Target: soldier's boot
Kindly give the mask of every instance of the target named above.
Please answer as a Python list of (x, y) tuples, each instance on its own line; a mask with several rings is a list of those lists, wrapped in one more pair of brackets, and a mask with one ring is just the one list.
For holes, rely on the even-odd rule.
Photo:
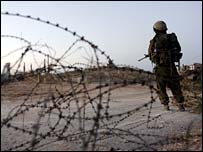
[(183, 104), (179, 104), (178, 107), (180, 112), (184, 112), (185, 110), (184, 105)]
[(166, 105), (164, 105), (164, 110), (165, 110), (169, 111), (170, 109), (168, 104)]

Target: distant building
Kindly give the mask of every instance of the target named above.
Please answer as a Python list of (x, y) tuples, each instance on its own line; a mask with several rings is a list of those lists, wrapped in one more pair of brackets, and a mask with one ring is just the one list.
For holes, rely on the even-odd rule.
[(193, 63), (195, 64), (187, 65), (182, 65), (181, 69), (180, 73), (181, 71), (181, 75), (185, 76), (188, 80), (199, 81), (201, 82), (202, 80), (202, 64), (200, 63)]
[(198, 63), (194, 63), (191, 67), (191, 70), (202, 70), (202, 64)]
[(200, 63), (196, 63), (189, 65), (185, 65), (183, 64), (181, 68), (182, 73), (183, 72), (186, 71), (190, 70), (188, 71), (193, 71), (197, 70), (198, 71), (202, 70), (202, 64)]

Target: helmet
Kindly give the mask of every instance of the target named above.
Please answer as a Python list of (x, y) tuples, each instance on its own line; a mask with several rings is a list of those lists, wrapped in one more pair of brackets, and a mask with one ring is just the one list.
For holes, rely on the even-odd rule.
[(163, 21), (158, 21), (154, 24), (153, 28), (159, 31), (166, 31), (167, 29), (166, 23)]

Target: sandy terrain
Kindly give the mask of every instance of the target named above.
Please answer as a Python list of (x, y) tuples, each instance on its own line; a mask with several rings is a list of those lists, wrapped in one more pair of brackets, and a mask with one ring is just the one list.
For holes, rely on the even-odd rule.
[[(145, 86), (136, 85), (132, 85), (111, 91), (108, 113), (112, 118), (108, 120), (104, 119), (100, 119), (95, 142), (94, 137), (90, 132), (86, 132), (86, 134), (82, 134), (79, 125), (80, 123), (78, 119), (71, 120), (71, 124), (64, 134), (62, 139), (57, 138), (57, 134), (63, 129), (66, 123), (66, 120), (60, 119), (60, 121), (51, 133), (50, 126), (54, 126), (59, 119), (60, 110), (55, 109), (50, 113), (42, 115), (45, 110), (41, 107), (29, 107), (29, 110), (15, 117), (8, 122), (11, 126), (5, 125), (3, 125), (1, 129), (1, 150), (24, 150), (27, 148), (30, 150), (40, 150), (71, 151), (83, 149), (84, 142), (83, 138), (87, 139), (90, 135), (91, 139), (88, 143), (87, 150), (170, 150), (174, 148), (174, 146), (182, 150), (202, 150), (202, 145), (200, 139), (202, 135), (202, 115), (191, 113), (189, 108), (184, 112), (179, 112), (176, 107), (170, 104), (171, 111), (165, 111), (154, 93), (152, 97), (156, 99), (153, 104), (143, 105), (151, 101), (151, 94), (149, 88)], [(16, 97), (16, 100), (3, 96), (1, 103), (1, 121), (4, 121), (8, 114), (13, 115), (19, 107), (10, 112), (11, 109), (21, 104), (26, 97)], [(68, 105), (65, 102), (61, 105), (61, 113), (65, 116), (69, 116), (78, 110), (77, 105), (74, 101), (70, 103), (70, 108), (62, 108)], [(91, 104), (87, 104), (81, 112), (85, 112), (84, 118), (91, 118), (95, 116), (93, 109)], [(94, 121), (90, 120), (82, 120), (83, 129), (88, 130), (92, 128)], [(46, 135), (49, 131), (51, 135), (44, 139), (39, 136), (34, 136), (34, 133), (29, 134), (29, 131), (35, 131), (36, 127), (33, 126), (38, 125), (38, 134)], [(26, 105), (32, 105), (45, 96), (40, 95), (26, 101)], [(101, 116), (104, 116), (106, 103), (108, 96), (104, 95), (102, 98), (103, 109), (101, 109)], [(34, 139), (39, 139), (39, 143), (36, 144), (33, 149), (30, 149)], [(97, 95), (99, 90), (95, 90), (89, 93), (92, 98)], [(79, 107), (84, 103), (83, 98), (79, 98)], [(192, 140), (191, 142), (189, 136), (196, 140), (195, 145)], [(99, 101), (95, 101), (94, 106), (96, 106)], [(73, 134), (79, 132), (79, 136)], [(171, 95), (171, 91), (167, 92)], [(89, 88), (94, 87), (90, 85)], [(77, 113), (76, 117), (80, 115)], [(41, 113), (42, 117), (39, 116)]]

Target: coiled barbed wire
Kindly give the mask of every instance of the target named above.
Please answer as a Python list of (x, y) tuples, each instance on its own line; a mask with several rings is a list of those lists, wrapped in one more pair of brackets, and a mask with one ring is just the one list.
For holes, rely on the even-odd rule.
[[(153, 73), (135, 67), (124, 65), (115, 65), (110, 57), (96, 45), (69, 29), (42, 19), (33, 17), (29, 15), (23, 15), (16, 13), (3, 12), (2, 15), (7, 15), (21, 17), (41, 22), (61, 29), (71, 34), (77, 38), (63, 54), (58, 58), (35, 47), (32, 43), (21, 37), (8, 35), (2, 35), (2, 37), (8, 37), (23, 41), (28, 44), (24, 47), (20, 57), (14, 64), (11, 69), (15, 67), (14, 77), (16, 76), (25, 58), (28, 53), (34, 53), (45, 58), (49, 57), (53, 62), (49, 65), (42, 65), (25, 75), (24, 81), (17, 80), (1, 87), (3, 91), (3, 99), (10, 96), (9, 100), (14, 101), (17, 99), (21, 102), (9, 111), (7, 116), (1, 120), (1, 129), (12, 131), (26, 135), (25, 141), (17, 143), (4, 150), (8, 151), (15, 150), (37, 150), (42, 147), (60, 141), (64, 141), (68, 143), (74, 143), (79, 144), (81, 150), (98, 150), (97, 145), (102, 141), (115, 137), (124, 141), (125, 144), (132, 143), (135, 145), (130, 149), (135, 150), (145, 147), (151, 150), (157, 150), (153, 145), (162, 145), (171, 142), (171, 139), (156, 134), (138, 133), (132, 131), (140, 126), (146, 125), (150, 129), (154, 128), (149, 126), (150, 122), (161, 118), (162, 114), (155, 116), (151, 116), (152, 105), (157, 101), (157, 89), (152, 85), (155, 79)], [(139, 85), (148, 87), (149, 100), (141, 105), (129, 108), (125, 110), (115, 113), (112, 112), (111, 104), (114, 100), (111, 95), (117, 90), (131, 86)], [(80, 41), (87, 43), (91, 49), (93, 56), (94, 54), (93, 62), (83, 63), (76, 61), (72, 64), (66, 64), (66, 54), (74, 49), (72, 48), (77, 45)], [(136, 125), (125, 128), (120, 127), (121, 124), (136, 115), (139, 115), (139, 111), (148, 111), (145, 120), (135, 120)], [(12, 92), (5, 94), (10, 84), (16, 92), (16, 82), (18, 89), (22, 89), (22, 93), (12, 97)], [(25, 116), (32, 114), (33, 123), (29, 124), (25, 123), (26, 119)], [(160, 138), (159, 142), (151, 143), (147, 143), (146, 138)], [(34, 81), (38, 77), (50, 79), (45, 81), (38, 79), (38, 81)], [(30, 88), (27, 90), (23, 90), (22, 83)], [(103, 56), (106, 58), (105, 62), (100, 61)], [(22, 126), (15, 122), (23, 122)], [(177, 141), (180, 137), (173, 139), (173, 141)], [(7, 55), (13, 54), (14, 50)], [(158, 126), (156, 129), (160, 129)]]

